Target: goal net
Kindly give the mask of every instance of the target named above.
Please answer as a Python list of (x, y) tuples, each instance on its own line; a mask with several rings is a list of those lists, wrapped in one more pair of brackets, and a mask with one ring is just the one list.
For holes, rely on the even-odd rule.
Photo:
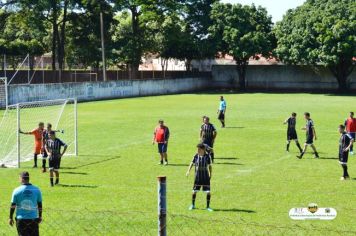
[(3, 112), (3, 115), (0, 121), (0, 165), (10, 167), (20, 166), (20, 163), (27, 161), (33, 158), (34, 148), (34, 135), (29, 135), (21, 134), (17, 131), (29, 132), (37, 128), (39, 122), (43, 122), (44, 124), (51, 123), (52, 125), (52, 130), (56, 130), (56, 136), (69, 146), (65, 155), (77, 155), (77, 103), (75, 99), (66, 99), (64, 100), (57, 100), (23, 103), (8, 106), (7, 110)]
[(8, 103), (7, 86), (7, 78), (5, 77), (0, 77), (0, 109), (3, 109), (7, 107)]

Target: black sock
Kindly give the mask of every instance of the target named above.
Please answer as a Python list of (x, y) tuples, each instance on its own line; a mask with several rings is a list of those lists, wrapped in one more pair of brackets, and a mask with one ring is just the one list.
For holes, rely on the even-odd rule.
[(210, 206), (210, 203), (211, 195), (209, 194), (207, 194), (207, 208), (211, 207)]
[(37, 166), (37, 154), (34, 154), (34, 166)]
[(213, 163), (214, 161), (214, 153), (210, 153), (210, 154), (212, 161)]
[(225, 121), (223, 121), (221, 122), (223, 127), (225, 127)]
[(319, 155), (317, 151), (315, 151), (315, 156), (318, 157), (319, 157)]
[(299, 148), (300, 152), (302, 152), (302, 149), (299, 143), (300, 142), (296, 142), (297, 147)]
[(196, 194), (193, 194), (192, 197), (192, 205), (195, 205)]
[(343, 177), (348, 177), (349, 176), (348, 171), (347, 165), (346, 164), (342, 164), (343, 172)]
[(302, 151), (300, 155), (301, 158), (304, 154), (304, 151)]
[(46, 166), (46, 159), (43, 159), (42, 162), (42, 168), (44, 168), (45, 170)]
[(60, 177), (56, 178), (55, 183), (56, 184), (60, 183), (59, 182), (59, 178)]
[(290, 142), (288, 142), (286, 146), (286, 151), (289, 151)]
[(50, 182), (53, 187), (53, 177), (50, 177)]
[(162, 160), (161, 158), (160, 163), (163, 164), (163, 159)]

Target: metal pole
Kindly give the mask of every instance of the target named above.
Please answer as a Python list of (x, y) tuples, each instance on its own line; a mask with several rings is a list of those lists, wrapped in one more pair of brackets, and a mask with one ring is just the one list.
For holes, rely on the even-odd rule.
[(8, 88), (7, 79), (5, 76), (5, 82), (4, 80), (5, 84), (4, 87), (5, 85), (5, 107), (7, 111), (8, 107)]
[(103, 72), (103, 80), (106, 81), (107, 81), (106, 72), (106, 68), (105, 51), (104, 34), (104, 28), (103, 19), (103, 15), (101, 11), (100, 15), (100, 19), (101, 35), (101, 42), (102, 56)]
[(44, 64), (43, 55), (41, 58), (41, 62), (42, 74), (42, 78), (43, 76), (42, 81), (44, 85), (45, 78), (44, 74), (45, 76), (44, 68)]
[(17, 104), (17, 155), (18, 161), (17, 165), (18, 163), (18, 168), (20, 168), (20, 164), (21, 160), (20, 155), (21, 155), (20, 150), (20, 131), (19, 133), (20, 129), (20, 104)]
[(4, 54), (4, 77), (8, 77), (6, 75), (6, 54)]
[(28, 71), (28, 83), (30, 83), (30, 58), (29, 54), (27, 54), (27, 58), (28, 62), (27, 61)]
[(157, 177), (158, 181), (158, 236), (166, 236), (167, 234), (166, 230), (167, 230), (166, 224), (167, 208), (166, 188), (166, 176), (159, 176)]
[(78, 121), (77, 106), (77, 98), (75, 98), (74, 101), (74, 117), (75, 121), (73, 122), (75, 122), (74, 126), (75, 130), (74, 129), (75, 133), (75, 156), (78, 156), (78, 124), (77, 119)]

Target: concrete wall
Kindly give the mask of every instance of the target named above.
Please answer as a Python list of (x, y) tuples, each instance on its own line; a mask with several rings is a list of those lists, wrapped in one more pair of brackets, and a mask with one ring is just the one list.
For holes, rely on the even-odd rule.
[[(247, 67), (246, 79), (247, 87), (251, 89), (268, 90), (292, 90), (301, 91), (324, 90), (334, 90), (338, 88), (338, 85), (336, 79), (327, 68), (320, 66), (315, 67), (305, 66), (279, 65), (252, 65)], [(230, 87), (238, 88), (238, 75), (236, 70), (236, 66), (228, 65), (216, 65), (218, 66), (213, 66), (212, 73), (214, 84), (219, 88), (225, 88)], [(355, 69), (349, 77), (351, 88), (352, 90), (356, 91), (356, 71)]]
[(9, 104), (14, 104), (24, 102), (59, 99), (72, 98), (76, 97), (80, 101), (85, 101), (105, 99), (115, 98), (130, 97), (155, 95), (166, 94), (171, 94), (205, 90), (210, 83), (211, 79), (208, 77), (206, 78), (190, 78), (143, 80), (127, 80), (103, 82), (66, 83), (58, 84), (33, 84), (29, 85), (25, 84), (15, 85), (10, 85), (8, 90), (9, 92)]

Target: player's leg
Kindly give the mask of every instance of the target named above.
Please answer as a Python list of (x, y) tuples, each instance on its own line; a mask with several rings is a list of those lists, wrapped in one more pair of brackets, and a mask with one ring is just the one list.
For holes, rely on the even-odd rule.
[(343, 170), (343, 177), (342, 175), (341, 180), (345, 180), (349, 179), (348, 166), (347, 167), (348, 156), (348, 152), (342, 152), (344, 153), (339, 153), (339, 163), (340, 163)]
[(42, 171), (43, 173), (46, 172), (46, 162), (48, 155), (46, 151), (44, 150), (42, 150)]
[(34, 153), (34, 164), (33, 168), (37, 168), (37, 164), (38, 154), (36, 153)]
[(163, 152), (162, 148), (163, 150), (163, 144), (162, 143), (158, 143), (158, 152), (160, 156), (160, 160), (159, 164), (162, 165), (163, 165), (164, 156)]
[(319, 158), (319, 155), (317, 151), (315, 146), (313, 145), (315, 144), (311, 144), (311, 148), (312, 148), (314, 152), (315, 158)]
[(298, 148), (301, 154), (303, 151), (303, 149), (302, 149), (298, 140), (297, 138), (295, 141), (296, 145)]
[(290, 140), (287, 140), (286, 149), (287, 152), (289, 152), (290, 142)]
[(301, 153), (299, 154), (301, 155), (296, 156), (300, 159), (301, 159), (305, 153), (307, 149), (308, 145), (306, 142), (304, 145), (304, 147)]
[(53, 179), (54, 175), (53, 173), (54, 171), (54, 164), (53, 157), (50, 157), (49, 160), (49, 165), (50, 179), (50, 183), (52, 188), (54, 185)]
[(163, 164), (168, 165), (168, 154), (167, 156), (168, 143), (164, 144), (162, 149), (163, 153), (163, 156), (165, 163)]
[(208, 212), (209, 211), (213, 211), (210, 207), (211, 194), (210, 191), (207, 191), (207, 195), (206, 199), (207, 203), (206, 204)]
[(59, 170), (57, 169), (58, 170), (54, 170), (54, 172), (56, 177), (55, 181), (55, 185), (58, 185), (59, 183)]
[(198, 191), (200, 190), (196, 190), (196, 189), (194, 186), (192, 193), (192, 202), (190, 208), (189, 206), (189, 210), (191, 210), (195, 209), (195, 203), (197, 192)]

